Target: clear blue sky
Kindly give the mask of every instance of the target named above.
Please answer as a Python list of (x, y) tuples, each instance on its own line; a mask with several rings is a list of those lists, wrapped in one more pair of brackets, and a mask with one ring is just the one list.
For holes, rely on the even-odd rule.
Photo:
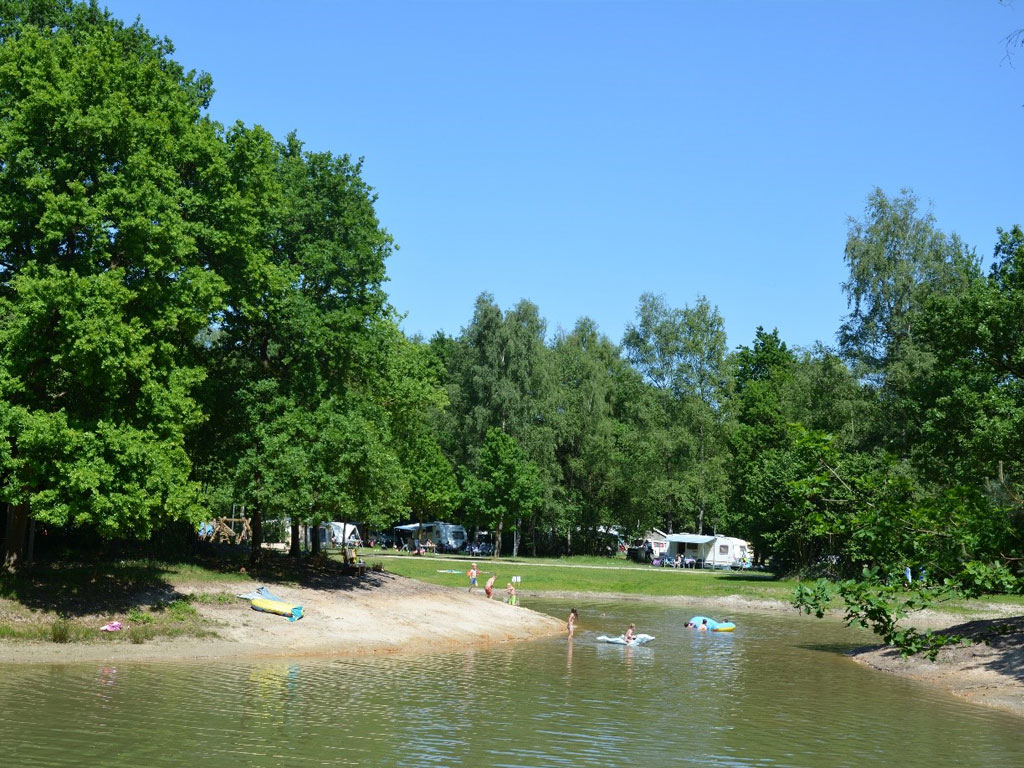
[(942, 230), (956, 232), (988, 260), (997, 228), (1024, 222), (1024, 48), (1007, 62), (1004, 38), (1024, 24), (1024, 1), (1008, 5), (992, 0), (703, 2), (541, 1), (298, 2), (110, 0), (106, 5), (121, 19), (140, 17), (151, 32), (171, 38), (180, 63), (212, 74), (216, 89), (210, 115), (224, 123), (260, 124), (282, 139), (293, 128), (308, 148), (365, 157), (364, 177), (378, 192), (377, 214), (401, 247), (389, 263), (388, 291), (408, 334), (458, 333), (471, 317), (475, 296), (488, 290), (506, 310), (523, 297), (535, 302), (552, 333), (587, 315), (618, 343), (643, 291), (659, 293), (678, 308), (705, 294), (724, 316), (730, 347), (751, 343), (756, 326), (775, 327), (791, 346), (833, 341), (847, 304), (840, 288), (848, 216), (861, 217), (866, 196), (877, 185), (891, 195), (909, 186), (934, 213)]

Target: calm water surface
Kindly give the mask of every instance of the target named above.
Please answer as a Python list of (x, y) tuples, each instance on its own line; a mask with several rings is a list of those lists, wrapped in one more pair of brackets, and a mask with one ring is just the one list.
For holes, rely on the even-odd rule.
[[(569, 644), (564, 637), (468, 652), (349, 660), (283, 660), (206, 664), (0, 666), (0, 713), (4, 766), (322, 766), (531, 766), (755, 766), (825, 768), (844, 766), (950, 766), (962, 763), (1024, 766), (1024, 723), (1008, 715), (969, 705), (939, 692), (863, 668), (840, 655), (843, 650), (870, 641), (870, 636), (829, 623), (787, 615), (731, 615), (739, 626), (734, 634), (705, 634), (681, 629), (688, 615), (676, 607), (623, 602), (577, 602), (582, 617), (575, 642)], [(631, 620), (657, 640), (642, 648), (626, 648), (596, 642), (597, 634), (620, 634)], [(569, 603), (531, 600), (529, 606), (563, 618)]]

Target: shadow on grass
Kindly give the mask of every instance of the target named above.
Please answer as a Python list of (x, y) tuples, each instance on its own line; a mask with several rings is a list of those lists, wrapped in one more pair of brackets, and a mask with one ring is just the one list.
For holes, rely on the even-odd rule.
[[(71, 617), (124, 612), (134, 608), (167, 604), (188, 597), (188, 590), (175, 586), (176, 582), (202, 583), (208, 577), (210, 586), (222, 586), (225, 592), (248, 592), (260, 584), (297, 585), (312, 589), (353, 591), (379, 588), (385, 581), (386, 575), (369, 571), (362, 577), (346, 574), (341, 563), (328, 557), (311, 558), (306, 556), (298, 558), (267, 551), (263, 562), (256, 568), (250, 567), (246, 556), (228, 557), (200, 557), (177, 562), (163, 562), (136, 560), (37, 563), (31, 571), (14, 574), (0, 573), (0, 597), (13, 600), (31, 609)], [(220, 577), (224, 574), (239, 575), (239, 581), (225, 581)], [(184, 568), (190, 568), (192, 573), (181, 573)]]
[(740, 572), (723, 572), (721, 575), (722, 580), (729, 581), (755, 582), (757, 583), (774, 582), (778, 580), (774, 574), (762, 572), (755, 572), (744, 571)]

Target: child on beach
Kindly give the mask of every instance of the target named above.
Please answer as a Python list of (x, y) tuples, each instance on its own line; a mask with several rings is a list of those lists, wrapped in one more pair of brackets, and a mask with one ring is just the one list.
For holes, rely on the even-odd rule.
[(512, 583), (508, 582), (506, 588), (507, 598), (506, 602), (510, 605), (516, 605), (517, 603), (516, 591)]
[(478, 571), (476, 563), (472, 563), (471, 568), (467, 573), (469, 580), (469, 592), (472, 592), (477, 586)]
[(571, 639), (574, 635), (575, 626), (578, 619), (578, 613), (575, 607), (571, 609), (568, 617), (567, 626), (568, 637)]
[(493, 595), (493, 587), (496, 577), (497, 576), (491, 575), (485, 584), (485, 593), (487, 598), (491, 599)]

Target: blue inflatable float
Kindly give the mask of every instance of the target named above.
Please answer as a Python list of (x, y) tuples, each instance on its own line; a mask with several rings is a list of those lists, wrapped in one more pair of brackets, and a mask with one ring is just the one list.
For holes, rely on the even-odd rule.
[(702, 616), (694, 616), (689, 619), (688, 624), (693, 624), (698, 630), (704, 625), (707, 630), (717, 632), (732, 632), (735, 628), (734, 622), (719, 622), (710, 618)]

